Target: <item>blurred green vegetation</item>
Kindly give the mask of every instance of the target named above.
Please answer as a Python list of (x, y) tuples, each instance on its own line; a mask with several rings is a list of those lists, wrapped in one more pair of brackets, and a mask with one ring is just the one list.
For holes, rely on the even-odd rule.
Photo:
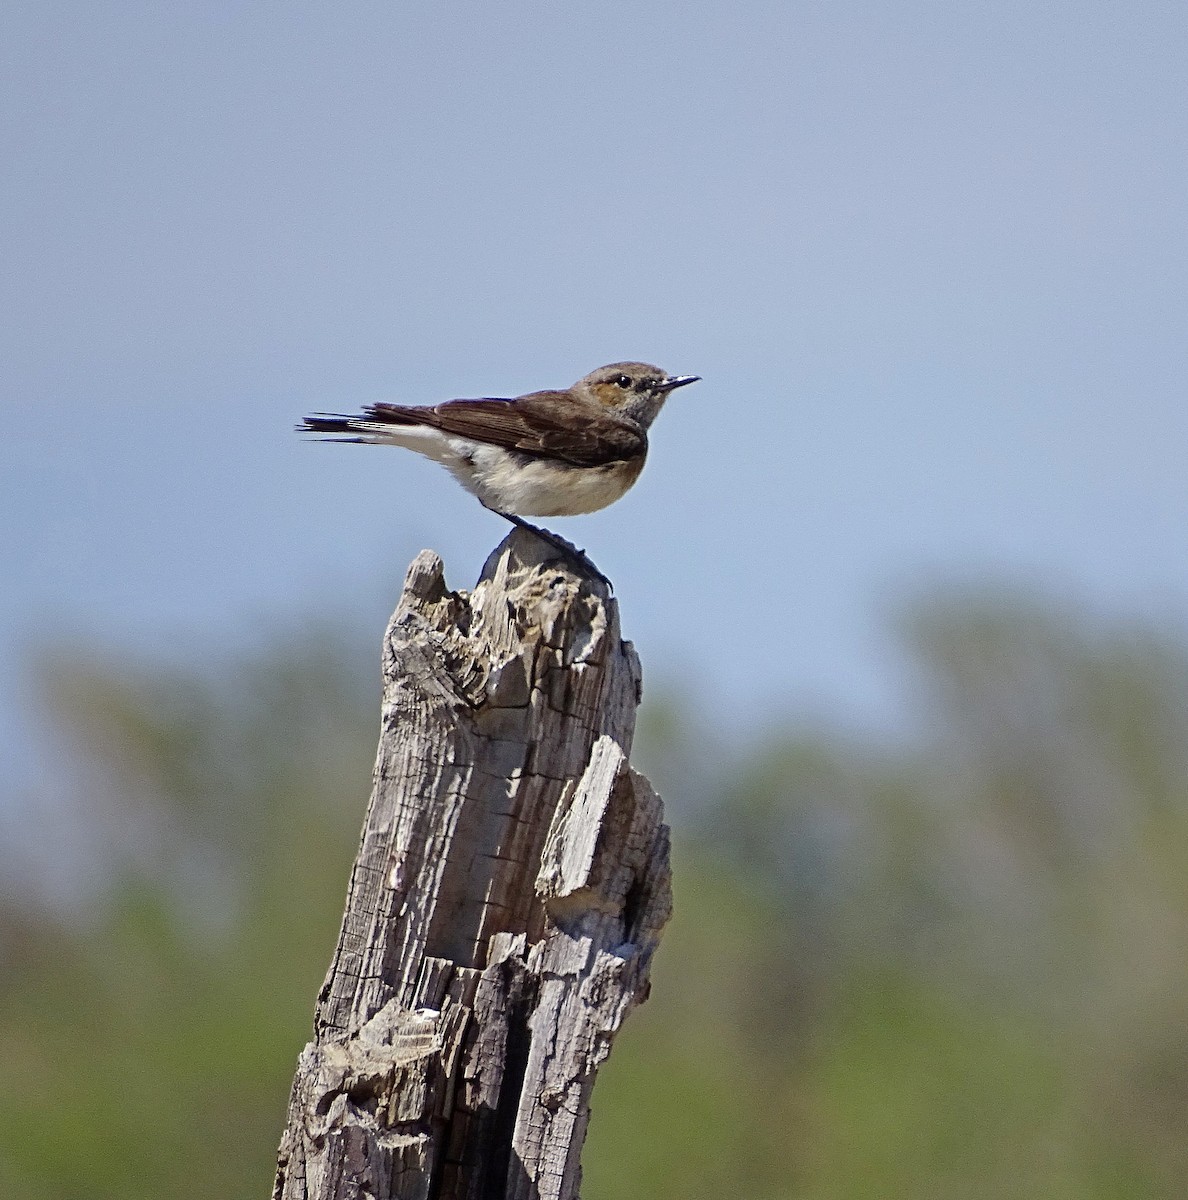
[[(668, 1198), (1109, 1198), (1180, 1197), (1188, 1168), (1188, 649), (1180, 632), (1094, 618), (1026, 597), (978, 592), (940, 596), (905, 613), (900, 624), (911, 662), (915, 735), (899, 742), (792, 721), (732, 741), (713, 711), (648, 700), (636, 757), (668, 798), (676, 835), (676, 915), (656, 960), (652, 1000), (632, 1016), (599, 1083), (585, 1163), (588, 1200)], [(325, 629), (297, 631), (247, 658), (188, 667), (59, 657), (38, 667), (73, 800), (63, 808), (100, 884), (58, 897), (0, 878), (0, 1195), (32, 1199), (267, 1196), (295, 1058), (309, 1034), (314, 998), (329, 960), (366, 797), (378, 718), (378, 667)]]

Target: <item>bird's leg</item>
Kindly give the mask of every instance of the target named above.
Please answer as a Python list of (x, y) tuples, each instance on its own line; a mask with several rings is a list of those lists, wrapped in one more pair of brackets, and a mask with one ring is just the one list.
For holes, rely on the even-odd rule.
[(514, 525), (533, 534), (561, 553), (566, 558), (577, 564), (580, 568), (592, 574), (613, 590), (611, 582), (596, 566), (584, 551), (568, 543), (558, 535), (546, 529), (531, 523), (517, 515), (486, 505), (493, 512), (507, 520)]

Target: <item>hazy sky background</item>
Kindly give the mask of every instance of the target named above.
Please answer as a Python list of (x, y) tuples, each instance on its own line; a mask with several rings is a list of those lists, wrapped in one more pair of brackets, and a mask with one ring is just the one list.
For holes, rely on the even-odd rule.
[(0, 22), (0, 573), (0, 786), (32, 769), (21, 726), (21, 665), (37, 644), (84, 642), (183, 657), (213, 655), (297, 614), (329, 609), (376, 644), (409, 558), (424, 545), (442, 552), (451, 584), (468, 587), (506, 528), (435, 467), (397, 450), (303, 444), (291, 427), (306, 412), (563, 386), (603, 361), (639, 357), (705, 381), (675, 396), (655, 427), (649, 466), (629, 497), (601, 515), (555, 522), (612, 576), (649, 679), (678, 678), (728, 718), (806, 707), (865, 722), (896, 718), (883, 614), (890, 600), (955, 575), (1025, 580), (1104, 608), (1183, 614), (1188, 590), (1185, 379), (1188, 375), (1188, 8), (1182, 3), (571, 3), (9, 3)]

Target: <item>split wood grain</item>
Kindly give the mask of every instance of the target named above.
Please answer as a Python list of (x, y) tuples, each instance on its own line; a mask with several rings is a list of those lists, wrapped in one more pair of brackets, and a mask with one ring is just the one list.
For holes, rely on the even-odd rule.
[(381, 732), (372, 792), (338, 943), (316, 1007), (314, 1038), (300, 1055), (281, 1149), (273, 1200), (569, 1200), (579, 1194), (580, 1158), (596, 1075), (626, 1014), (647, 996), (650, 962), (671, 908), (668, 832), (658, 795), (628, 763), (641, 684), (638, 658), (620, 635), (617, 605), (604, 584), (579, 574), (531, 534), (516, 530), (495, 551), (472, 593), (448, 591), (439, 557), (424, 551), (412, 564), (385, 639)]

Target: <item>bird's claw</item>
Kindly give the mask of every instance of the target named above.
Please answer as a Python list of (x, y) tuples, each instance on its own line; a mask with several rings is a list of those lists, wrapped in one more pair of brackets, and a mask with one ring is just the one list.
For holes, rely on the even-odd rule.
[(557, 551), (564, 557), (579, 567), (582, 571), (591, 575), (603, 583), (612, 594), (613, 585), (609, 578), (603, 574), (588, 556), (584, 550), (575, 546), (551, 531), (531, 523), (513, 514), (499, 512), (499, 514), (516, 526), (530, 532)]

